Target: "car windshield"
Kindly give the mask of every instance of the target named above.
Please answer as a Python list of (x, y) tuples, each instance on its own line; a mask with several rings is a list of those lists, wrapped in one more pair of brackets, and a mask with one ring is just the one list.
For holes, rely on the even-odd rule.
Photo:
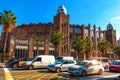
[(35, 58), (27, 58), (26, 61), (31, 61)]
[(59, 60), (54, 63), (56, 64), (60, 64), (65, 60)]
[(81, 62), (80, 65), (85, 66), (89, 63), (87, 62)]
[(116, 65), (120, 65), (120, 62), (116, 61), (112, 61), (112, 64)]
[(108, 62), (108, 59), (101, 59), (102, 62)]

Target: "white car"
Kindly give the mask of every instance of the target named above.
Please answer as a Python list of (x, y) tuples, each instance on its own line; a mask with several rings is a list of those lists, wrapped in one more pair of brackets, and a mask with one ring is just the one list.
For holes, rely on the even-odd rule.
[(97, 60), (98, 61), (103, 65), (104, 69), (108, 69), (109, 68), (109, 64), (110, 60), (106, 57), (92, 57), (87, 60)]
[(102, 75), (103, 71), (104, 73), (104, 68), (101, 63), (95, 60), (90, 60), (92, 61), (87, 60), (83, 60), (85, 61), (82, 61), (80, 65), (78, 65), (70, 66), (68, 69), (68, 73), (69, 71), (70, 75), (79, 75), (83, 77), (89, 74), (97, 74)]
[(56, 61), (54, 64), (49, 64), (47, 67), (48, 70), (50, 71), (54, 71), (58, 72), (63, 71), (68, 71), (68, 67), (76, 64), (77, 62), (74, 60), (65, 60), (64, 59)]

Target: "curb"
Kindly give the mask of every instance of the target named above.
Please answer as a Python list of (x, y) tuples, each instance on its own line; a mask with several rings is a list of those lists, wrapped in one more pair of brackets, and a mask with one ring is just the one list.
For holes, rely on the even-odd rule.
[(3, 66), (5, 78), (5, 80), (14, 80), (9, 71), (6, 67), (5, 69), (5, 66)]

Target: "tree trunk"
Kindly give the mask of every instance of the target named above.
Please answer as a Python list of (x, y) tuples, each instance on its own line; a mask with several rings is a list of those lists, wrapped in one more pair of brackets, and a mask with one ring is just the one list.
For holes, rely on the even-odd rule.
[(102, 51), (102, 57), (104, 57), (104, 51)]
[(1, 62), (4, 62), (6, 50), (7, 38), (8, 33), (6, 31), (5, 33), (5, 38), (3, 50), (2, 58)]
[(39, 53), (39, 47), (37, 45), (37, 56)]
[(120, 54), (118, 54), (119, 60), (120, 58)]
[(80, 55), (78, 50), (78, 60), (80, 60)]
[(53, 55), (58, 56), (57, 46), (55, 44), (55, 54)]
[(85, 61), (86, 57), (86, 53), (83, 53), (83, 58)]
[(86, 59), (89, 59), (91, 55), (91, 53), (86, 52)]

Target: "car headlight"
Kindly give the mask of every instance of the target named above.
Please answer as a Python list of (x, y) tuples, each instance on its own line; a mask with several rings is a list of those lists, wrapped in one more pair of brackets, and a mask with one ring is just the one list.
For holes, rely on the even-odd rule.
[(25, 63), (23, 63), (23, 65), (28, 65)]
[(81, 68), (78, 69), (79, 71), (83, 69)]

